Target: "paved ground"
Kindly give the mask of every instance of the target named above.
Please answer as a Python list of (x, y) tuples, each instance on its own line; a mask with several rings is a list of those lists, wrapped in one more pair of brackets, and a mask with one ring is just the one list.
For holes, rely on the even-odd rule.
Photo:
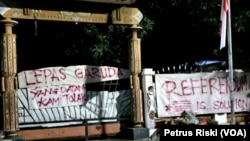
[(111, 138), (102, 138), (96, 139), (92, 138), (88, 139), (84, 139), (70, 140), (73, 141), (160, 141), (160, 140), (159, 136), (153, 136), (153, 137), (141, 139), (132, 140), (126, 139)]
[[(131, 140), (123, 139), (100, 139), (88, 140), (91, 141), (160, 141), (160, 139), (158, 138), (153, 139), (151, 138), (146, 138), (144, 139)], [(86, 141), (86, 140), (85, 139), (85, 141)]]
[[(151, 133), (149, 138), (138, 139), (134, 140), (129, 139), (125, 139), (117, 137), (102, 137), (96, 138), (90, 137), (86, 139), (87, 138), (76, 139), (60, 140), (56, 140), (58, 141), (160, 141), (160, 138), (158, 133), (156, 132), (158, 131), (155, 131), (151, 132)], [(51, 140), (54, 141), (55, 141), (55, 140)]]
[[(160, 141), (160, 139), (157, 135), (156, 137), (147, 138), (134, 140), (125, 139), (111, 138), (101, 138), (95, 139), (96, 138), (83, 139), (85, 138), (79, 139), (73, 139), (61, 140), (63, 139), (59, 140), (49, 140), (52, 141)], [(23, 141), (25, 140), (21, 140), (15, 139), (17, 140), (5, 139), (0, 139), (0, 141)]]
[(110, 138), (96, 139), (88, 139), (84, 141), (160, 141), (160, 138), (158, 134), (156, 134), (154, 135), (149, 138), (140, 139), (134, 140), (124, 139), (114, 138)]
[[(160, 140), (159, 133), (158, 135), (157, 131), (152, 130), (154, 131), (150, 133), (150, 137), (148, 138), (139, 139), (133, 140), (129, 139), (125, 139), (117, 137), (103, 137), (95, 138), (91, 137), (87, 138), (82, 138), (66, 139), (59, 139), (57, 140), (53, 139), (48, 141), (161, 141)], [(25, 141), (24, 139), (20, 138), (7, 138), (1, 139), (0, 137), (0, 141)], [(45, 140), (47, 141), (49, 140)]]

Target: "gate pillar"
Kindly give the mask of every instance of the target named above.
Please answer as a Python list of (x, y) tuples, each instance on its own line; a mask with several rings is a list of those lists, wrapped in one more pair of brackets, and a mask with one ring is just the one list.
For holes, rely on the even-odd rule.
[(138, 30), (139, 30), (142, 28), (136, 25), (132, 25), (131, 29), (132, 31), (132, 37), (130, 41), (129, 52), (129, 57), (130, 67), (129, 65), (130, 71), (130, 82), (132, 94), (132, 123), (133, 123), (135, 127), (141, 127), (143, 122), (144, 122), (143, 117), (143, 109), (142, 92), (140, 87), (140, 83), (141, 65), (141, 40), (137, 35)]
[(18, 103), (17, 88), (18, 90), (17, 81), (17, 76), (16, 78), (17, 70), (17, 63), (16, 42), (16, 35), (12, 33), (12, 30), (13, 26), (17, 24), (19, 22), (7, 18), (0, 21), (0, 22), (4, 24), (5, 31), (6, 32), (2, 34), (1, 43), (1, 51), (0, 49), (1, 55), (1, 71), (2, 75), (1, 84), (2, 101), (3, 105), (0, 107), (3, 108), (3, 130), (6, 137), (6, 138), (10, 138), (13, 139), (17, 137), (17, 131), (19, 130), (18, 117)]
[(142, 94), (140, 78), (141, 72), (141, 39), (137, 37), (137, 32), (142, 28), (136, 25), (132, 25), (131, 29), (132, 31), (132, 37), (130, 41), (129, 50), (129, 58), (130, 78), (130, 87), (132, 94), (131, 102), (132, 104), (132, 122), (133, 126), (132, 128), (128, 128), (128, 130), (126, 131), (128, 135), (126, 137), (134, 140), (141, 139), (149, 137), (149, 131), (148, 129), (143, 127), (144, 120), (143, 113), (143, 105)]

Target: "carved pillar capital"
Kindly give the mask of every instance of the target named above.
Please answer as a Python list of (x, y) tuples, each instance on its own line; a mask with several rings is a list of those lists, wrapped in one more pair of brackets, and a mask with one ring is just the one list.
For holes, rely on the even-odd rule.
[(143, 28), (137, 25), (133, 25), (130, 27), (132, 31), (132, 39), (138, 39), (138, 31), (142, 29)]
[(4, 24), (5, 29), (5, 33), (8, 34), (12, 34), (12, 27), (17, 24), (18, 24), (18, 22), (13, 20), (9, 18), (7, 18), (0, 21), (0, 22)]

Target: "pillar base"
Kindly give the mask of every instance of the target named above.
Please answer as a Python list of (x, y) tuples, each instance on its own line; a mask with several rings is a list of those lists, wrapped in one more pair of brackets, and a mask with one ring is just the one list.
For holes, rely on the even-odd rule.
[(140, 139), (149, 138), (149, 129), (147, 128), (140, 127), (138, 128), (128, 128), (125, 130), (126, 136), (124, 136), (128, 139), (132, 140), (136, 140)]

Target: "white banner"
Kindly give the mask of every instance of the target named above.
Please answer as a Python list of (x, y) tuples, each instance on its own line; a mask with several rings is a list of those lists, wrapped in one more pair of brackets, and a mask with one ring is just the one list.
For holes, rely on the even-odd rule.
[[(163, 117), (180, 116), (180, 113), (184, 111), (191, 111), (197, 114), (225, 113), (231, 112), (230, 94), (229, 87), (228, 73), (224, 72), (215, 72), (213, 73), (203, 73), (181, 74), (156, 74), (155, 76), (157, 103), (158, 116)], [(235, 112), (248, 111), (250, 110), (250, 100), (249, 96), (250, 90), (250, 77), (249, 73), (234, 73), (234, 93), (233, 91), (234, 99), (234, 106)]]
[(67, 85), (78, 84), (82, 85), (82, 84), (98, 82), (114, 80), (120, 79), (129, 78), (130, 72), (129, 74), (129, 70), (117, 68), (116, 67), (104, 66), (92, 66), (82, 65), (84, 66), (80, 66), (58, 67), (51, 67), (25, 71), (19, 72), (18, 75), (19, 88), (38, 87), (46, 86), (59, 85), (65, 84)]

